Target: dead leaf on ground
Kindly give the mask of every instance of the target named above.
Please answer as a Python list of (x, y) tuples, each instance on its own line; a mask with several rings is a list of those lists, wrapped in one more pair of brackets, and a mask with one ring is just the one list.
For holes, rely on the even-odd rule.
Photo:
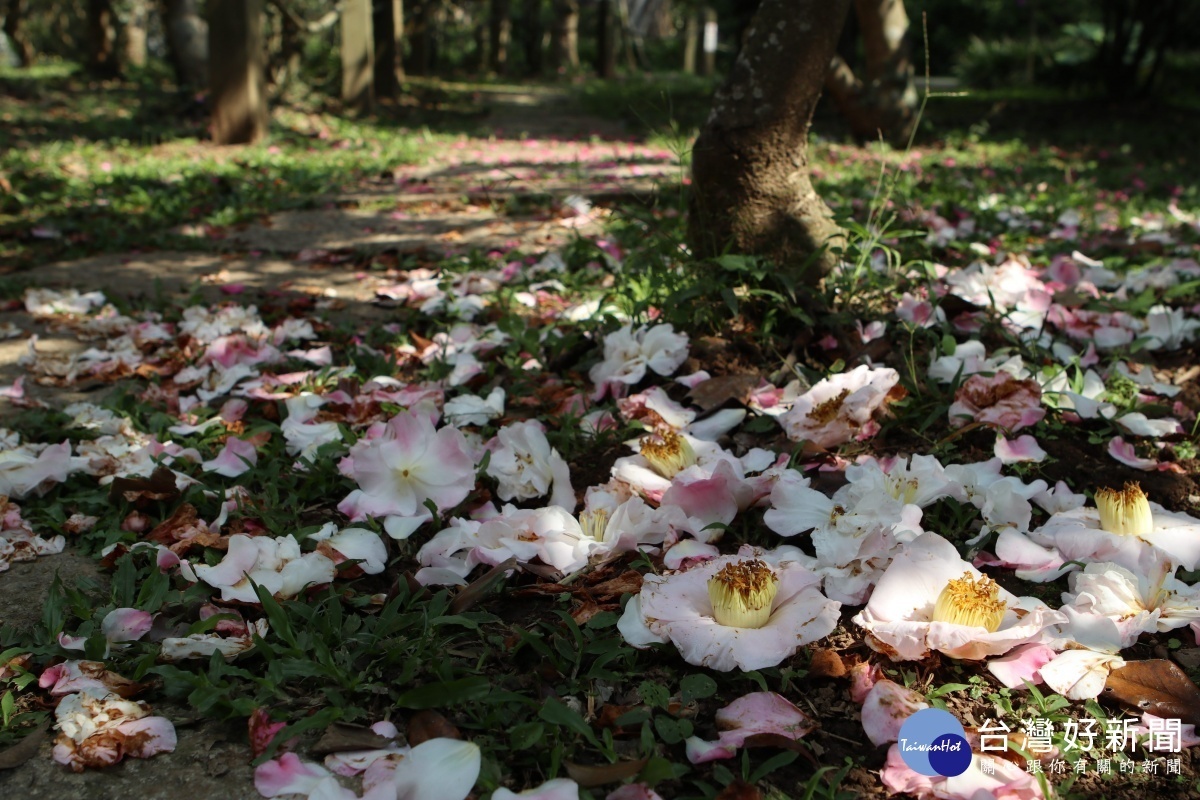
[(599, 600), (618, 598), (624, 594), (636, 594), (641, 591), (643, 579), (641, 574), (635, 570), (628, 570), (618, 576), (602, 582), (590, 587), (589, 592), (591, 596)]
[(1200, 690), (1178, 665), (1163, 659), (1128, 662), (1124, 667), (1112, 671), (1108, 678), (1104, 695), (1130, 708), (1164, 718), (1176, 718), (1187, 724), (1200, 724)]
[(688, 392), (688, 396), (697, 406), (706, 411), (721, 405), (729, 400), (733, 400), (743, 404), (748, 402), (750, 394), (761, 382), (760, 376), (753, 374), (731, 374), (711, 378), (696, 385)]
[(415, 714), (410, 720), (407, 727), (406, 738), (410, 746), (415, 746), (434, 738), (441, 738), (462, 739), (462, 735), (457, 727), (441, 714), (433, 710), (422, 710)]
[(761, 791), (754, 786), (739, 779), (736, 779), (722, 790), (717, 796), (715, 800), (761, 800), (762, 796)]
[(176, 486), (175, 475), (169, 468), (158, 466), (148, 478), (138, 477), (134, 478), (116, 477), (111, 484), (109, 494), (110, 502), (116, 503), (123, 500), (132, 504), (137, 508), (143, 508), (156, 501), (172, 501), (179, 498), (180, 493)]
[(585, 600), (581, 605), (575, 608), (570, 612), (572, 618), (576, 624), (581, 626), (587, 623), (590, 619), (603, 610), (600, 605), (589, 600)]
[(451, 602), (448, 609), (451, 614), (459, 614), (471, 608), (479, 602), (496, 584), (502, 580), (508, 571), (516, 568), (517, 563), (515, 558), (511, 558), (495, 566), (460, 591)]
[(23, 738), (20, 742), (0, 751), (0, 770), (11, 769), (18, 767), (35, 756), (50, 725), (50, 720), (46, 719)]
[(584, 765), (565, 760), (564, 765), (569, 777), (582, 787), (589, 788), (622, 781), (636, 775), (641, 772), (648, 762), (648, 756), (634, 761), (625, 761), (604, 765)]
[(365, 727), (344, 723), (336, 722), (328, 726), (320, 739), (310, 750), (314, 755), (322, 756), (334, 753), (362, 750), (382, 749), (395, 741), (378, 734)]
[(847, 669), (840, 655), (833, 650), (823, 649), (817, 649), (812, 652), (809, 670), (809, 674), (815, 677), (841, 677), (846, 674)]

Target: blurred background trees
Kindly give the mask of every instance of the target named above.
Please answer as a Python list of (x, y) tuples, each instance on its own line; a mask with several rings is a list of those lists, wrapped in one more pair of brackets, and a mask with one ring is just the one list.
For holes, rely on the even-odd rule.
[[(760, 0), (339, 0), (263, 0), (255, 25), (233, 26), (254, 33), (249, 41), (209, 33), (214, 14), (247, 4), (205, 0), (0, 0), (0, 63), (11, 67), (60, 61), (76, 61), (95, 79), (134, 77), (170, 82), (190, 96), (218, 97), (209, 65), (254, 51), (247, 67), (262, 71), (260, 102), (309, 102), (365, 112), (381, 103), (414, 105), (411, 79), (523, 81), (529, 79), (588, 84), (598, 77), (616, 88), (589, 88), (603, 104), (624, 87), (665, 96), (683, 86), (678, 102), (706, 106), (719, 77), (731, 72)], [(1200, 66), (1200, 44), (1186, 32), (1200, 29), (1200, 3), (1175, 0), (1002, 0), (854, 0), (825, 77), (825, 92), (856, 139), (905, 142), (912, 129), (926, 58), (940, 85), (956, 82), (961, 89), (1086, 97), (1124, 103), (1195, 94)], [(928, 19), (928, 41), (920, 35), (922, 14)]]

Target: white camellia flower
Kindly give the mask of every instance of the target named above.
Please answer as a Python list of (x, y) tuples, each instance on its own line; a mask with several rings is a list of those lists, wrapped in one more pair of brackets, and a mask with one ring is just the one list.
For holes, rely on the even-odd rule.
[(643, 326), (635, 332), (630, 324), (607, 335), (604, 341), (604, 359), (589, 370), (589, 377), (596, 387), (593, 400), (601, 399), (606, 393), (621, 397), (628, 388), (640, 382), (645, 377), (647, 369), (663, 376), (670, 376), (686, 360), (688, 352), (688, 337), (684, 334), (676, 334), (672, 325)]
[(485, 472), (498, 481), (498, 494), (502, 500), (525, 500), (543, 496), (552, 492), (551, 502), (570, 511), (576, 506), (574, 492), (570, 482), (569, 467), (557, 451), (550, 446), (541, 424), (533, 419), (508, 425), (500, 429), (490, 446), (492, 454)]
[(646, 575), (640, 594), (629, 601), (617, 626), (628, 643), (641, 649), (653, 643), (672, 641), (686, 662), (720, 671), (739, 669), (747, 671), (778, 665), (802, 646), (827, 636), (836, 626), (841, 604), (820, 594), (820, 578), (804, 565), (811, 560), (796, 548), (786, 546), (766, 552), (745, 544), (736, 556), (718, 557), (672, 575)]
[(446, 401), (443, 412), (447, 423), (459, 427), (468, 425), (481, 426), (504, 414), (506, 394), (502, 387), (496, 387), (484, 398), (471, 394), (463, 394)]
[(1067, 617), (1034, 598), (1013, 596), (959, 557), (953, 544), (932, 532), (921, 535), (896, 556), (877, 584), (865, 609), (853, 621), (868, 632), (867, 644), (895, 661), (924, 659), (933, 649), (955, 658), (978, 659), (1005, 653), (1021, 644), (1039, 640), (1048, 626), (1066, 622)]
[(227, 555), (215, 566), (196, 565), (191, 568), (198, 578), (213, 587), (221, 590), (223, 602), (238, 602), (258, 603), (258, 597), (251, 582), (259, 585), (276, 598), (284, 599), (296, 596), (307, 586), (329, 583), (335, 578), (335, 563), (325, 555), (315, 552), (302, 554), (295, 537), (248, 536), (239, 534), (230, 536)]
[(493, 565), (499, 564), (511, 557), (524, 564), (537, 559), (565, 574), (573, 573), (586, 566), (590, 554), (600, 546), (598, 541), (586, 535), (576, 518), (560, 506), (537, 509), (518, 509), (510, 505), (504, 507), (499, 516), (482, 522), (475, 534), (475, 552), (479, 561)]
[(850, 441), (857, 436), (872, 435), (873, 414), (884, 404), (889, 393), (899, 383), (899, 373), (889, 368), (875, 369), (863, 364), (850, 371), (829, 376), (816, 384), (807, 392), (796, 400), (791, 410), (778, 418), (791, 441), (807, 440), (820, 447), (831, 448)]

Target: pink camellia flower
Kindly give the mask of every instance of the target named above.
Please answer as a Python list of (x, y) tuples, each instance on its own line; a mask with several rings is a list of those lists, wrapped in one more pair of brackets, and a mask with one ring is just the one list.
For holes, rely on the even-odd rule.
[(589, 377), (596, 388), (592, 400), (600, 400), (608, 393), (615, 397), (623, 396), (630, 387), (640, 382), (645, 376), (648, 369), (662, 376), (670, 376), (686, 360), (688, 352), (688, 339), (686, 335), (675, 333), (671, 324), (640, 327), (636, 332), (628, 325), (607, 335), (604, 341), (604, 359), (589, 370)]
[(424, 503), (431, 499), (439, 509), (449, 509), (461, 503), (475, 486), (475, 467), (461, 432), (451, 426), (436, 430), (428, 417), (402, 412), (383, 425), (372, 426), (367, 436), (357, 442), (338, 466), (343, 474), (356, 480), (361, 488), (351, 493), (337, 508), (356, 522), (370, 516), (385, 516), (385, 529), (393, 538), (404, 539), (432, 516)]
[[(909, 794), (920, 800), (1042, 800), (1044, 796), (1036, 777), (1009, 760), (973, 753), (971, 762), (966, 771), (955, 777), (924, 776), (911, 769), (904, 761), (898, 745), (892, 745), (880, 777), (890, 794)], [(982, 766), (986, 758), (990, 767), (986, 772)]]
[(815, 729), (816, 724), (797, 707), (780, 695), (772, 692), (758, 692), (745, 695), (718, 711), (715, 718), (717, 727), (721, 730), (717, 742), (707, 742), (697, 737), (690, 737), (687, 742), (688, 759), (694, 764), (730, 757), (752, 737), (760, 735), (770, 735), (796, 741)]
[(522, 563), (529, 563), (536, 559), (568, 575), (586, 566), (590, 553), (601, 545), (597, 540), (585, 534), (578, 520), (559, 505), (538, 509), (520, 509), (508, 504), (499, 516), (485, 521), (479, 526), (474, 537), (476, 558), (481, 562), (493, 565), (500, 564), (512, 556)]
[(1011, 432), (1035, 424), (1044, 418), (1046, 411), (1041, 405), (1041, 389), (1035, 381), (1018, 379), (1007, 372), (998, 372), (990, 377), (979, 374), (970, 376), (957, 390), (954, 401), (949, 410), (950, 426), (957, 429), (971, 422), (980, 422), (998, 427)]
[(149, 707), (144, 704), (121, 699), (117, 694), (96, 694), (86, 690), (63, 697), (55, 710), (57, 735), (52, 756), (55, 761), (79, 773), (87, 768), (107, 767), (118, 762), (124, 757), (148, 758), (159, 753), (174, 751), (177, 742), (174, 727), (167, 718), (151, 716)]
[(876, 369), (863, 365), (848, 372), (832, 375), (819, 382), (797, 399), (791, 409), (778, 419), (792, 441), (807, 440), (820, 447), (830, 448), (851, 441), (872, 420), (873, 416), (883, 405), (899, 381), (899, 373), (889, 368)]
[(820, 578), (804, 566), (811, 560), (796, 548), (785, 546), (767, 552), (744, 544), (738, 555), (715, 558), (671, 575), (646, 575), (640, 594), (629, 601), (617, 626), (627, 642), (638, 648), (671, 640), (686, 662), (724, 672), (737, 668), (747, 671), (777, 665), (806, 644), (830, 634), (836, 625), (841, 604), (825, 597), (819, 590)]
[(1021, 644), (1039, 640), (1048, 626), (1066, 622), (1066, 617), (1033, 597), (1017, 598), (960, 558), (953, 544), (933, 532), (922, 534), (895, 557), (879, 581), (865, 609), (853, 621), (868, 631), (867, 644), (895, 661), (922, 659), (933, 649), (955, 658), (976, 659), (1002, 654)]

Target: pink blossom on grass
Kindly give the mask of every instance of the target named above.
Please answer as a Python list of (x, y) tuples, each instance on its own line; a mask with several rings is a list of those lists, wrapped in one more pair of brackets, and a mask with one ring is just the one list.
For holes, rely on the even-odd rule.
[(1023, 435), (1011, 441), (1002, 435), (997, 437), (994, 447), (994, 454), (1003, 464), (1026, 463), (1039, 463), (1047, 457), (1047, 453), (1039, 446), (1036, 439), (1030, 435)]
[(885, 403), (890, 393), (899, 381), (899, 374), (891, 368), (874, 369), (864, 364), (848, 372), (832, 375), (819, 382), (796, 400), (791, 410), (780, 417), (780, 423), (792, 441), (807, 440), (820, 447), (830, 448), (851, 441)]
[(238, 477), (256, 466), (258, 458), (257, 450), (252, 442), (231, 436), (227, 440), (220, 454), (215, 458), (203, 463), (203, 469), (208, 472), (214, 472), (226, 477)]
[(1018, 379), (1006, 372), (998, 372), (990, 377), (979, 374), (970, 376), (957, 390), (954, 401), (949, 410), (950, 426), (957, 429), (971, 422), (978, 422), (998, 427), (1011, 432), (1035, 424), (1044, 418), (1046, 411), (1041, 405), (1041, 389), (1035, 381)]

